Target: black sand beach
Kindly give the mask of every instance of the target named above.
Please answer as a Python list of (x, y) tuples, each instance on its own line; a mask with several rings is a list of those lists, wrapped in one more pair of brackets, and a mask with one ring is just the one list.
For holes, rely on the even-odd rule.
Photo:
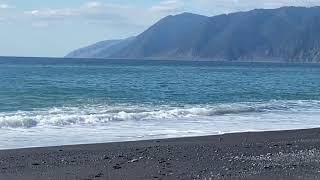
[(119, 143), (68, 146), (11, 150), (0, 151), (0, 180), (6, 180), (20, 179), (24, 180), (61, 179), (69, 180), (76, 179), (88, 180), (111, 179), (190, 179), (267, 179), (320, 179), (320, 129), (301, 130), (272, 132), (247, 133), (227, 134), (228, 135), (172, 139)]

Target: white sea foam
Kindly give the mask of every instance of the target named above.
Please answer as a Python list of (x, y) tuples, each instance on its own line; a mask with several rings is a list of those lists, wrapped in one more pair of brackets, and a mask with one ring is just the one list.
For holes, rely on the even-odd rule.
[(320, 101), (272, 101), (268, 102), (234, 103), (230, 104), (169, 106), (135, 105), (121, 104), (123, 105), (90, 105), (75, 107), (59, 107), (43, 109), (37, 109), (30, 111), (4, 112), (0, 113), (0, 149), (63, 145), (72, 144), (94, 143), (137, 140), (178, 137), (210, 135), (234, 132), (255, 131), (282, 130), (308, 128), (320, 127)]
[(64, 126), (81, 125), (79, 126), (94, 125), (103, 126), (114, 121), (155, 121), (170, 120), (170, 121), (187, 119), (188, 118), (201, 120), (202, 119), (209, 119), (213, 120), (218, 116), (238, 115), (266, 113), (272, 113), (276, 114), (282, 112), (282, 113), (303, 112), (320, 112), (320, 101), (271, 101), (267, 102), (253, 102), (209, 105), (197, 105), (171, 106), (129, 105), (91, 105), (76, 107), (58, 107), (43, 109), (37, 109), (30, 111), (4, 112), (0, 113), (0, 128), (30, 128), (40, 126), (40, 127), (57, 126)]

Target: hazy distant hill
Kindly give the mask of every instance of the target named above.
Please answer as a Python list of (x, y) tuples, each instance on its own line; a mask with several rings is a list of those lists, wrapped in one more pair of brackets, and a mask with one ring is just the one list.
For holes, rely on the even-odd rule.
[(135, 39), (135, 37), (131, 37), (126, 39), (120, 40), (110, 40), (102, 41), (92, 45), (76, 50), (68, 54), (66, 57), (71, 58), (107, 58), (112, 54), (116, 52), (121, 49), (122, 49)]
[(121, 46), (110, 45), (110, 43), (96, 45), (76, 51), (76, 57), (72, 54), (67, 57), (121, 58), (168, 59), (192, 59), (252, 61), (281, 61), (316, 62), (320, 61), (320, 7), (305, 8), (303, 7), (285, 7), (277, 9), (264, 9), (254, 10), (247, 12), (241, 12), (211, 17), (202, 16), (194, 14), (186, 13), (174, 16), (169, 16), (164, 18), (136, 37), (132, 39), (123, 41), (117, 41)]

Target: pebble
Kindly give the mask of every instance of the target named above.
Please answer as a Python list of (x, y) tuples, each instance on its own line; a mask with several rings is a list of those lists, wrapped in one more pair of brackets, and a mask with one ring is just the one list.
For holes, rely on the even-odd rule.
[(95, 176), (96, 178), (101, 177), (105, 174), (102, 173), (100, 173)]
[(115, 164), (117, 165), (113, 166), (114, 169), (121, 169), (122, 168), (119, 164)]
[(127, 162), (129, 163), (133, 163), (138, 161), (138, 159), (133, 159), (129, 161)]
[(109, 157), (105, 155), (103, 158), (105, 160), (109, 159)]

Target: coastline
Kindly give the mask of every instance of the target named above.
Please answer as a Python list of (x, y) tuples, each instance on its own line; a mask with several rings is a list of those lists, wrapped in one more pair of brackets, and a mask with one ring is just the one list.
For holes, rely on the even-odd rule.
[(26, 180), (37, 179), (116, 179), (320, 179), (320, 128), (312, 129), (283, 131), (261, 132), (238, 133), (210, 136), (129, 142), (98, 144), (52, 147), (6, 150), (0, 150), (0, 179), (22, 179)]
[[(307, 62), (300, 60), (290, 60), (275, 58), (255, 58), (251, 59), (231, 60), (222, 59), (202, 58), (187, 58), (189, 57), (181, 58), (159, 57), (132, 58), (101, 58), (79, 57), (76, 58), (72, 57), (45, 57), (37, 56), (39, 57), (19, 56), (0, 56), (0, 60), (3, 59), (19, 60), (21, 59), (25, 60), (32, 59), (40, 59), (45, 58), (53, 61), (58, 60), (70, 60), (73, 62), (77, 62), (82, 63), (78, 61), (80, 60), (84, 60), (99, 61), (103, 62), (105, 61), (110, 62), (114, 62), (118, 61), (119, 63), (124, 62), (132, 61), (133, 62), (144, 62), (149, 61), (154, 63), (157, 62), (173, 62), (188, 63), (192, 62), (203, 63), (222, 63), (228, 65), (240, 64), (238, 65), (247, 64), (267, 64), (290, 65), (316, 65), (316, 66), (320, 64), (319, 62)], [(259, 59), (258, 61), (256, 60)]]

